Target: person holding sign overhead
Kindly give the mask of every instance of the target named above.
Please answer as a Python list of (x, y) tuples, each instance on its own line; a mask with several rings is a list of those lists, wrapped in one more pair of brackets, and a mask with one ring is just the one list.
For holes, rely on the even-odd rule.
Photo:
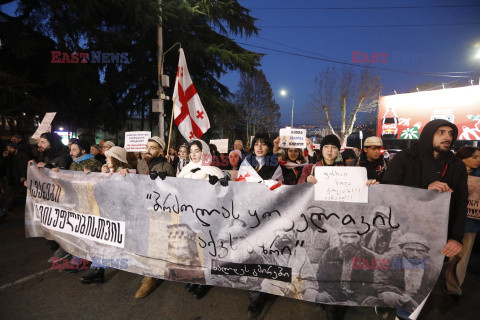
[[(301, 177), (303, 168), (307, 162), (304, 156), (302, 149), (298, 148), (288, 148), (285, 153), (281, 154), (279, 157), (279, 162), (281, 166), (285, 185), (296, 185)], [(308, 151), (308, 163), (316, 163), (316, 155), (312, 147), (312, 141), (306, 137), (306, 148)], [(278, 148), (281, 137), (277, 137), (274, 141), (275, 146), (274, 149), (274, 153)]]

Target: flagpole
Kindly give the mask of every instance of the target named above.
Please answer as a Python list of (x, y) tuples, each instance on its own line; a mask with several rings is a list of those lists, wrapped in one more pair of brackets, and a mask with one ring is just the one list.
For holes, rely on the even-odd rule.
[[(175, 100), (173, 100), (172, 106), (171, 119), (169, 131), (167, 149), (167, 160), (168, 160), (170, 148), (171, 138), (172, 128), (173, 124), (174, 110)], [(179, 45), (181, 49), (181, 44), (178, 42), (175, 43), (175, 44), (163, 53), (162, 58), (162, 69), (164, 60), (166, 54), (176, 46)]]

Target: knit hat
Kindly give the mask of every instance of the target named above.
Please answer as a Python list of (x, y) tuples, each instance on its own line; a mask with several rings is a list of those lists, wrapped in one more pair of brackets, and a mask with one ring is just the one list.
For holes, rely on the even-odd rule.
[(157, 136), (156, 136), (149, 138), (148, 141), (152, 141), (157, 143), (164, 151), (165, 149), (165, 143), (163, 139)]
[(336, 135), (332, 134), (331, 134), (324, 137), (321, 142), (320, 150), (322, 150), (325, 145), (333, 145), (337, 147), (340, 151), (341, 146), (340, 143), (340, 141)]
[(103, 146), (105, 147), (109, 147), (111, 148), (115, 146), (115, 143), (111, 141), (107, 141), (105, 142), (104, 142)]
[(123, 163), (128, 163), (126, 158), (127, 154), (126, 150), (124, 148), (116, 146), (113, 147), (105, 152), (105, 156), (109, 156), (114, 158), (118, 160)]
[(374, 146), (379, 146), (379, 147), (383, 146), (383, 142), (381, 138), (376, 136), (373, 136), (369, 137), (365, 140), (364, 145), (365, 147)]
[(242, 159), (242, 154), (240, 150), (235, 150), (237, 149), (230, 151), (229, 156), (233, 153), (235, 153), (240, 157), (238, 158)]
[(7, 144), (7, 147), (11, 147), (18, 150), (19, 149), (19, 145), (17, 143), (11, 142)]

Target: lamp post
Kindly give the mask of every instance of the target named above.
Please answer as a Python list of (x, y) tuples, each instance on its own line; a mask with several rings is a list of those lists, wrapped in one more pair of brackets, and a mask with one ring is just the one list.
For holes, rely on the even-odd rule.
[(280, 92), (282, 96), (287, 96), (291, 98), (292, 100), (292, 105), (291, 122), (291, 126), (293, 129), (293, 124), (294, 108), (294, 98), (290, 95), (284, 90), (280, 90), (282, 91)]

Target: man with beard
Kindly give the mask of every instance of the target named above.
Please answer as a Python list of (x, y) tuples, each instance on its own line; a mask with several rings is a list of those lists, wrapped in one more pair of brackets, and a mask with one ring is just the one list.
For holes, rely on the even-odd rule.
[[(317, 273), (317, 278), (319, 282), (319, 293), (316, 298), (316, 302), (342, 302), (353, 301), (361, 304), (366, 301), (372, 298), (374, 291), (371, 285), (374, 281), (374, 269), (361, 266), (354, 268), (355, 262), (371, 261), (376, 257), (373, 253), (361, 246), (361, 242), (362, 238), (359, 234), (359, 228), (354, 226), (343, 226), (337, 231), (339, 238), (340, 245), (327, 249), (321, 259)], [(342, 319), (346, 309), (340, 307), (330, 306), (326, 309), (327, 319)]]
[[(72, 161), (69, 151), (68, 147), (63, 144), (60, 136), (54, 133), (43, 133), (38, 140), (38, 149), (40, 153), (40, 160), (37, 164), (37, 168), (57, 168), (65, 170), (68, 170)], [(29, 165), (36, 162), (32, 159), (29, 163)]]
[[(146, 152), (143, 158), (138, 161), (137, 166), (137, 170), (138, 174), (150, 175), (153, 180), (159, 177), (163, 180), (166, 176), (175, 177), (175, 172), (172, 166), (162, 154), (165, 147), (165, 142), (159, 136), (154, 136), (149, 139), (146, 146)], [(143, 278), (141, 288), (135, 293), (135, 298), (143, 298), (149, 295), (163, 280), (161, 280), (146, 276)]]
[(378, 297), (386, 304), (392, 306), (396, 306), (405, 310), (414, 310), (428, 294), (431, 289), (435, 285), (439, 271), (430, 262), (428, 254), (430, 249), (425, 238), (417, 234), (407, 233), (401, 237), (398, 245), (401, 250), (401, 254), (391, 257), (390, 262), (387, 269), (378, 268), (378, 277), (375, 286), (377, 290)]
[(14, 202), (16, 198), (25, 194), (24, 180), (26, 182), (27, 174), (27, 169), (28, 157), (26, 153), (19, 150), (20, 146), (17, 144), (12, 142), (7, 145), (7, 150), (3, 154), (0, 164), (5, 169), (6, 185), (6, 196), (3, 208), (0, 208), (0, 221), (4, 219), (8, 214), (8, 213), (13, 207)]
[(86, 173), (91, 172), (100, 172), (102, 167), (102, 163), (95, 159), (94, 155), (88, 153), (89, 148), (89, 144), (85, 141), (76, 139), (72, 143), (70, 147), (70, 156), (72, 157), (73, 161), (70, 166), (69, 170), (76, 171), (85, 171)]
[[(435, 190), (439, 193), (452, 192), (450, 203), (447, 242), (441, 252), (447, 257), (454, 256), (462, 250), (462, 242), (466, 220), (468, 197), (468, 189), (467, 182), (468, 176), (465, 165), (460, 159), (456, 158), (450, 150), (457, 138), (458, 130), (454, 123), (441, 119), (436, 119), (427, 123), (423, 129), (419, 140), (419, 144), (397, 154), (391, 162), (383, 178), (383, 183), (409, 186), (431, 190)], [(398, 310), (397, 314), (400, 319), (408, 318), (409, 313), (404, 310)]]
[(368, 179), (374, 179), (381, 183), (385, 171), (387, 167), (384, 157), (381, 152), (381, 149), (383, 145), (383, 142), (381, 138), (374, 136), (365, 139), (364, 146), (359, 158), (355, 161), (354, 161), (352, 165), (355, 166), (365, 167), (367, 171), (367, 175)]

